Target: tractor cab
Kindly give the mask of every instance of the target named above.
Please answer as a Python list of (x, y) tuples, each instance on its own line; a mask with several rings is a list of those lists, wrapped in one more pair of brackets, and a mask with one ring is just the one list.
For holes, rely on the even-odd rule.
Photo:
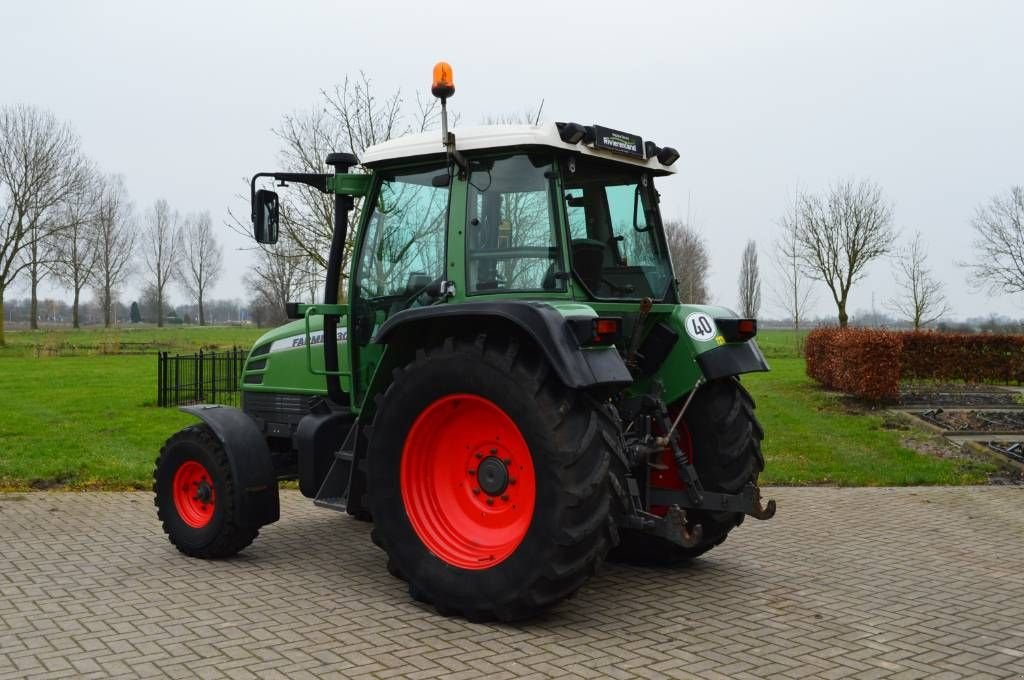
[[(434, 303), (440, 295), (457, 299), (508, 294), (575, 299), (676, 301), (671, 267), (659, 211), (654, 179), (674, 172), (655, 158), (623, 153), (609, 142), (601, 146), (582, 142), (601, 134), (631, 149), (645, 147), (639, 136), (567, 122), (542, 125), (490, 126), (452, 132), (462, 165), (450, 163), (446, 148), (431, 134), (416, 135), (371, 147), (363, 155), (362, 164), (376, 174), (360, 248), (354, 292), (367, 299), (397, 296), (408, 291), (407, 304)], [(584, 129), (584, 136), (571, 143), (576, 128)], [(416, 284), (429, 296), (420, 300)]]

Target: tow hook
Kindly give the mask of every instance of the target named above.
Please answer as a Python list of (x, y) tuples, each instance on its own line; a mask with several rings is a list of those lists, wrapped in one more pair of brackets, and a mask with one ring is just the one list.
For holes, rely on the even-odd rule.
[(772, 518), (776, 512), (776, 501), (773, 499), (769, 499), (766, 504), (762, 504), (761, 492), (759, 487), (754, 485), (752, 504), (752, 508), (748, 514), (758, 520), (767, 520)]

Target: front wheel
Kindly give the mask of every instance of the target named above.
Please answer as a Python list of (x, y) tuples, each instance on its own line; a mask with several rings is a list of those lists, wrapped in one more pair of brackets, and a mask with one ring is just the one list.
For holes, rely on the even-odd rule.
[(609, 508), (609, 437), (603, 435), (613, 422), (598, 404), (584, 394), (564, 387), (538, 354), (510, 341), (499, 345), (482, 336), (475, 341), (449, 339), (395, 372), (394, 382), (378, 400), (369, 439), (368, 476), (375, 542), (387, 552), (389, 571), (407, 580), (412, 597), (432, 604), (443, 613), (459, 614), (474, 620), (492, 619), (511, 620), (529, 617), (576, 591), (596, 569), (614, 540)]
[(186, 428), (172, 436), (161, 449), (154, 472), (154, 502), (165, 533), (178, 550), (190, 556), (202, 558), (221, 558), (234, 555), (250, 544), (258, 534), (258, 529), (242, 525), (238, 520), (234, 494), (234, 483), (227, 454), (219, 441), (207, 425), (195, 425)]

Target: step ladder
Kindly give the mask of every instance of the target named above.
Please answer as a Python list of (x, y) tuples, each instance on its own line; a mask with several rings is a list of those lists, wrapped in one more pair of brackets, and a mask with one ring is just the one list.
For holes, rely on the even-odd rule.
[(359, 444), (359, 424), (355, 422), (349, 430), (342, 445), (334, 454), (334, 460), (318, 491), (314, 500), (315, 505), (339, 511), (346, 511), (355, 471), (356, 459), (356, 449)]

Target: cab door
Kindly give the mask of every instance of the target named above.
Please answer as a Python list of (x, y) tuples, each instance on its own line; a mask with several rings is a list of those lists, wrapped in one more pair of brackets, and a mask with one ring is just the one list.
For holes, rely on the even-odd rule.
[(363, 217), (349, 282), (349, 345), (352, 353), (353, 403), (360, 404), (383, 352), (382, 347), (372, 342), (378, 328), (389, 317), (405, 309), (443, 302), (441, 284), (446, 278), (446, 236), (451, 180), (441, 181), (449, 174), (445, 163), (377, 170), (373, 189)]

